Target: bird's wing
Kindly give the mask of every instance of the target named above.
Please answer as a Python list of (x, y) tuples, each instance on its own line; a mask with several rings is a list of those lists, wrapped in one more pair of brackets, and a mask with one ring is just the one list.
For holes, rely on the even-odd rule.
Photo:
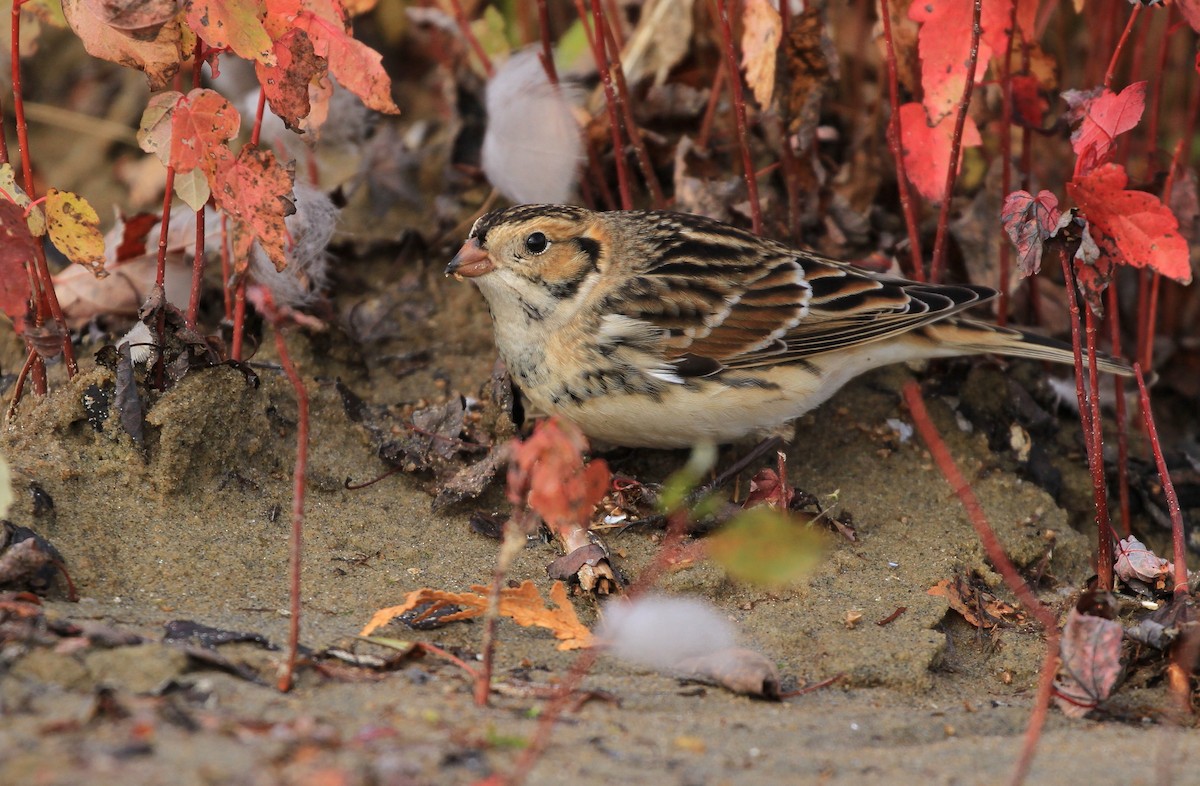
[(879, 275), (766, 240), (727, 225), (689, 215), (646, 214), (659, 222), (650, 236), (660, 239), (645, 251), (635, 270), (621, 287), (619, 302), (612, 303), (620, 318), (612, 324), (640, 324), (652, 329), (663, 354), (681, 377), (715, 373), (720, 370), (801, 361), (809, 356), (894, 337), (989, 299), (996, 293), (987, 287), (930, 285)]

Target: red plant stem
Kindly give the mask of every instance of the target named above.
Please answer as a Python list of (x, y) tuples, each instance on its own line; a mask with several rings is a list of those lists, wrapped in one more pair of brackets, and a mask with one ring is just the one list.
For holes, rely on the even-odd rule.
[(1060, 646), (1060, 633), (1056, 625), (1046, 628), (1046, 649), (1038, 679), (1038, 689), (1022, 743), (1022, 747), (1009, 782), (1013, 786), (1019, 786), (1024, 783), (1028, 775), (1045, 722), (1053, 692), (1054, 680), (1058, 670)]
[(554, 60), (552, 39), (547, 4), (547, 0), (537, 0), (537, 10), (542, 51), (540, 55), (540, 59), (549, 79), (552, 84), (558, 84), (558, 77)]
[(1135, 3), (1133, 7), (1125, 27), (1114, 49), (1108, 66), (1104, 76), (1103, 84), (1106, 89), (1110, 89), (1118, 62), (1122, 51), (1131, 33), (1137, 18), (1141, 9), (1140, 3)]
[(243, 357), (244, 329), (245, 315), (245, 294), (246, 278), (244, 274), (237, 276), (234, 295), (233, 331), (230, 356), (233, 361), (241, 361)]
[(607, 210), (615, 210), (617, 206), (616, 199), (606, 179), (593, 141), (589, 135), (585, 133), (585, 149), (588, 161), (587, 161), (590, 178), (586, 178), (581, 181), (581, 185), (585, 186), (590, 183), (598, 188), (600, 198)]
[[(787, 202), (787, 224), (789, 237), (797, 242), (801, 242), (800, 177), (798, 171), (798, 161), (792, 148), (789, 130), (790, 117), (777, 116), (781, 144), (780, 159)], [(786, 2), (780, 5), (781, 34), (780, 43), (786, 43), (791, 41), (791, 20), (790, 5)], [(781, 86), (790, 86), (792, 77), (789, 70), (789, 62), (786, 57), (779, 60), (780, 73), (777, 79)]]
[(710, 139), (715, 118), (717, 106), (724, 87), (725, 71), (725, 64), (723, 60), (717, 63), (707, 105), (696, 138), (696, 149), (706, 151), (709, 147)]
[[(205, 262), (206, 231), (205, 226), (205, 206), (202, 205), (195, 215), (196, 230), (195, 235), (195, 255), (193, 261), (192, 281), (185, 323), (187, 327), (194, 329), (197, 320)], [(203, 42), (197, 37), (193, 53), (192, 88), (200, 88), (203, 62)]]
[(897, 63), (892, 31), (889, 0), (880, 0), (881, 14), (886, 45), (889, 98), (891, 109), (887, 132), (888, 145), (895, 164), (897, 187), (908, 234), (910, 250), (910, 268), (907, 275), (920, 282), (925, 280), (919, 228), (916, 217), (915, 208), (902, 152), (901, 133), (899, 118), (899, 87)]
[[(1012, 124), (1012, 49), (1020, 0), (1013, 0), (1008, 23), (1004, 55), (1000, 75), (1002, 94), (1000, 142), (1001, 174), (1001, 194), (1004, 199), (1012, 190), (1011, 132)], [(1009, 308), (1009, 285), (1011, 261), (1011, 248), (1008, 239), (1001, 234), (998, 238), (999, 244), (999, 257), (997, 323), (1002, 327), (1007, 324)]]
[(919, 384), (913, 379), (904, 384), (903, 395), (917, 430), (942, 474), (962, 504), (991, 563), (1020, 602), (1048, 631), (1056, 628), (1057, 621), (1053, 613), (1038, 600), (1007, 555), (989, 522), (977, 497), (958, 469), (948, 448), (941, 438), (926, 409)]
[(1138, 385), (1143, 417), (1167, 503), (1168, 510), (1172, 523), (1172, 533), (1175, 583), (1173, 593), (1176, 600), (1181, 600), (1188, 592), (1186, 560), (1186, 550), (1180, 505), (1165, 462), (1151, 408), (1149, 396), (1140, 365), (1135, 363), (1134, 370)]
[(297, 423), (297, 448), (293, 476), (293, 498), (290, 546), (290, 585), (289, 589), (290, 609), (288, 651), (286, 663), (277, 685), (279, 690), (285, 692), (292, 688), (298, 655), (301, 615), (301, 575), (302, 537), (305, 501), (307, 458), (309, 435), (309, 398), (306, 388), (289, 355), (283, 333), (282, 319), (276, 309), (270, 291), (263, 287), (265, 315), (272, 324), (279, 361), (296, 394), (298, 410)]
[(21, 400), (25, 381), (34, 365), (41, 360), (35, 349), (30, 348), (27, 354), (27, 357), (23, 365), (13, 386), (14, 394), (6, 414), (6, 422), (11, 420), (15, 415), (17, 406)]
[(944, 477), (959, 498), (992, 564), (1024, 608), (1042, 624), (1046, 634), (1046, 652), (1040, 674), (1038, 691), (1027, 727), (1022, 749), (1010, 783), (1019, 784), (1023, 782), (1033, 758), (1050, 701), (1059, 652), (1059, 634), (1055, 614), (1040, 602), (1006, 554), (971, 487), (962, 476), (945, 444), (929, 416), (923, 400), (919, 384), (913, 379), (904, 384), (903, 394), (914, 423)]
[(1155, 159), (1158, 149), (1158, 142), (1161, 100), (1165, 69), (1169, 48), (1169, 36), (1175, 5), (1167, 6), (1166, 17), (1163, 24), (1161, 37), (1158, 46), (1158, 56), (1151, 80), (1152, 88), (1148, 117), (1147, 135), (1148, 139), (1147, 160), (1147, 179), (1151, 179), (1155, 171)]
[[(558, 719), (566, 709), (574, 693), (599, 656), (601, 647), (593, 646), (579, 655), (566, 676), (560, 683), (555, 694), (539, 717), (539, 723), (532, 738), (508, 775), (500, 777), (499, 782), (512, 786), (523, 783), (544, 752)], [(653, 587), (667, 567), (670, 559), (677, 551), (683, 537), (687, 523), (686, 512), (677, 512), (669, 516), (667, 529), (658, 550), (651, 562), (641, 573), (626, 593), (626, 601), (632, 601)]]
[[(27, 196), (36, 203), (37, 197), (35, 192), (21, 77), (20, 48), (20, 10), (23, 0), (14, 0), (11, 7), (10, 28), (10, 66), (13, 97), (13, 105), (19, 155), (21, 159), (23, 186)], [(54, 287), (42, 245), (38, 243), (34, 262), (36, 277), (41, 286), (33, 291), (36, 308), (36, 325), (40, 326), (44, 323), (47, 307), (61, 335), (64, 360), (69, 380), (74, 377), (78, 370), (70, 335)], [(40, 355), (32, 370), (34, 375), (35, 391), (40, 394), (46, 393), (45, 365)], [(21, 393), (19, 387), (14, 395)]]
[(249, 143), (256, 147), (260, 144), (261, 133), (266, 104), (266, 92), (260, 89), (258, 99), (254, 124), (252, 128), (251, 138)]
[(628, 163), (621, 137), (616, 95), (603, 31), (603, 12), (600, 0), (591, 0), (591, 7), (593, 23), (592, 29), (588, 30), (586, 23), (587, 13), (583, 0), (574, 0), (580, 19), (584, 21), (584, 27), (598, 72), (600, 76), (606, 100), (606, 109), (608, 116), (622, 209), (631, 209), (633, 205)]
[(165, 261), (171, 212), (171, 207), (174, 190), (175, 167), (171, 164), (167, 164), (165, 188), (158, 244), (156, 272), (156, 290), (163, 299), (163, 307), (159, 309), (155, 327), (155, 338), (158, 350), (154, 365), (155, 383), (160, 390), (164, 388), (165, 382), (164, 376), (165, 372), (164, 366), (165, 358), (162, 350), (165, 346), (166, 315), (164, 286), (165, 282)]
[(981, 34), (981, 21), (982, 0), (974, 0), (973, 15), (969, 55), (966, 66), (966, 78), (953, 133), (949, 163), (939, 215), (929, 280), (936, 283), (940, 281), (945, 263), (949, 216), (953, 192), (958, 173), (963, 131), (974, 86)]
[(227, 215), (222, 213), (220, 219), (221, 261), (222, 288), (224, 312), (224, 321), (231, 322), (233, 315), (233, 301), (230, 286), (232, 271), (228, 233)]
[[(642, 134), (636, 122), (622, 65), (618, 56), (613, 62), (613, 72), (616, 78), (617, 100), (623, 115), (626, 133), (635, 150), (635, 154), (651, 197), (653, 209), (663, 209), (666, 204), (664, 193), (655, 171)], [(603, 30), (610, 51), (620, 53), (620, 48), (606, 19), (603, 19)]]
[(494, 73), (494, 68), (492, 63), (472, 30), (460, 0), (450, 0), (451, 5), (456, 21), (465, 40), (482, 65), (487, 76), (491, 77)]
[(1111, 591), (1113, 587), (1113, 568), (1114, 558), (1111, 521), (1108, 510), (1106, 480), (1104, 470), (1103, 445), (1103, 423), (1101, 414), (1097, 358), (1098, 354), (1096, 337), (1098, 332), (1097, 317), (1089, 304), (1085, 311), (1086, 334), (1088, 355), (1088, 399), (1090, 406), (1090, 435), (1085, 431), (1085, 441), (1090, 441), (1088, 455), (1093, 487), (1096, 525), (1097, 529), (1097, 579), (1099, 587), (1104, 591)]
[(745, 100), (741, 77), (738, 69), (733, 40), (727, 0), (715, 0), (716, 4), (725, 62), (728, 73), (735, 113), (736, 130), (738, 142), (742, 154), (744, 179), (746, 183), (750, 206), (753, 232), (760, 235), (762, 231), (762, 219), (758, 188), (749, 145)]
[[(1118, 375), (1113, 375), (1118, 442), (1118, 492), (1121, 526), (1120, 530), (1123, 537), (1130, 536), (1130, 500), (1128, 478), (1128, 437), (1126, 421), (1126, 405), (1124, 393), (1124, 379)], [(1116, 286), (1110, 286), (1106, 292), (1106, 307), (1109, 313), (1110, 340), (1112, 354), (1118, 357), (1122, 356), (1118, 296)]]

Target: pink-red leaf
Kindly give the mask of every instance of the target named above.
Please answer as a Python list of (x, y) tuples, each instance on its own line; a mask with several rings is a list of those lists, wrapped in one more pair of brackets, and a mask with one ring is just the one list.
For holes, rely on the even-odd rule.
[(540, 423), (528, 440), (515, 444), (508, 474), (508, 497), (514, 505), (527, 504), (542, 517), (555, 533), (568, 527), (581, 525), (588, 520), (594, 507), (606, 493), (610, 476), (607, 466), (601, 459), (586, 463), (582, 457), (587, 444), (581, 432), (572, 424), (552, 419)]
[(12, 202), (0, 197), (0, 311), (10, 319), (18, 332), (23, 329), (25, 316), (28, 311), (32, 294), (26, 265), (32, 266), (38, 243), (30, 232), (23, 208)]
[(1191, 281), (1192, 273), (1187, 242), (1179, 232), (1178, 222), (1172, 211), (1155, 196), (1146, 192), (1125, 190), (1127, 175), (1123, 166), (1110, 163), (1101, 166), (1082, 178), (1067, 184), (1068, 193), (1086, 217), (1101, 255), (1139, 268), (1148, 267), (1163, 275), (1185, 284)]
[(240, 116), (236, 110), (223, 96), (212, 90), (200, 88), (191, 91), (172, 109), (170, 161), (178, 173), (184, 173), (200, 167), (208, 171), (215, 171), (215, 163), (223, 157), (222, 148), (227, 148), (226, 141), (235, 137), (240, 126)]
[[(968, 0), (914, 0), (909, 8), (909, 18), (921, 24), (918, 36), (918, 49), (922, 65), (921, 80), (924, 91), (924, 104), (930, 118), (937, 123), (957, 109), (966, 83), (974, 4)], [(1012, 0), (989, 0), (982, 4), (981, 28), (982, 32), (974, 77), (976, 83), (982, 80), (994, 51), (1003, 53)], [(1035, 5), (1026, 0), (1025, 5)]]
[(1097, 616), (1086, 615), (1074, 608), (1069, 613), (1063, 631), (1060, 648), (1062, 662), (1060, 674), (1055, 683), (1056, 701), (1064, 714), (1073, 717), (1082, 717), (1110, 695), (1122, 675), (1121, 648), (1124, 632), (1120, 623)]
[(401, 111), (392, 100), (390, 79), (381, 65), (382, 56), (351, 36), (344, 26), (333, 22), (327, 15), (302, 9), (293, 21), (294, 27), (305, 31), (312, 42), (317, 55), (326, 59), (332, 74), (341, 85), (360, 98), (366, 106), (379, 112), (397, 114)]
[(246, 145), (241, 150), (237, 157), (222, 161), (217, 172), (213, 196), (219, 206), (237, 220), (235, 236), (235, 250), (238, 267), (248, 265), (248, 255), (251, 243), (256, 239), (278, 270), (286, 267), (287, 234), (284, 219), (296, 211), (291, 197), (294, 175), (290, 168), (282, 166), (271, 151)]
[(1072, 90), (1064, 95), (1071, 107), (1071, 118), (1080, 122), (1072, 136), (1072, 146), (1077, 156), (1075, 172), (1076, 177), (1086, 174), (1111, 158), (1116, 137), (1134, 128), (1144, 113), (1146, 81), (1130, 84), (1118, 94), (1103, 88), (1099, 93), (1087, 94)]
[(1060, 216), (1057, 197), (1051, 192), (1043, 190), (1036, 197), (1020, 189), (1007, 196), (1002, 208), (1001, 217), (1004, 228), (1018, 251), (1018, 265), (1023, 277), (1033, 275), (1039, 271), (1045, 242), (1054, 235)]
[(316, 56), (313, 45), (304, 31), (297, 29), (291, 29), (273, 43), (277, 65), (271, 66), (255, 63), (256, 74), (273, 112), (282, 119), (287, 127), (296, 129), (302, 119), (309, 115), (311, 109), (309, 87), (311, 81), (324, 77), (328, 66), (326, 61)]
[[(907, 176), (912, 183), (925, 198), (937, 203), (943, 199), (950, 158), (955, 120), (953, 116), (946, 116), (935, 127), (929, 125), (924, 107), (918, 103), (909, 103), (900, 107), (901, 142)], [(979, 146), (982, 142), (980, 134), (973, 120), (967, 116), (962, 139), (962, 147)]]

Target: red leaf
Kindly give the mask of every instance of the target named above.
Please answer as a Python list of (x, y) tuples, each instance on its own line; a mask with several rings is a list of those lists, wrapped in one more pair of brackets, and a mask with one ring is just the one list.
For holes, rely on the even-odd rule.
[(1110, 695), (1122, 675), (1121, 648), (1124, 631), (1119, 623), (1102, 617), (1086, 615), (1074, 608), (1069, 613), (1064, 627), (1060, 648), (1062, 662), (1060, 674), (1055, 683), (1056, 701), (1064, 714), (1073, 717), (1082, 717)]
[(777, 469), (765, 468), (761, 470), (751, 479), (749, 493), (743, 504), (743, 510), (762, 504), (781, 510), (788, 510), (795, 495), (795, 491), (786, 480), (786, 455), (782, 452), (777, 452)]
[[(1194, 31), (1200, 32), (1200, 0), (1174, 0), (1174, 5), (1181, 13), (1187, 23), (1191, 26)], [(1200, 53), (1197, 55), (1198, 67), (1200, 70)]]
[(146, 246), (149, 232), (159, 221), (159, 215), (151, 213), (141, 213), (129, 217), (119, 216), (118, 221), (121, 227), (121, 238), (115, 249), (113, 261), (118, 263), (129, 259), (141, 256), (146, 253)]
[(379, 112), (396, 114), (400, 111), (391, 98), (391, 82), (381, 64), (382, 56), (351, 36), (344, 25), (335, 24), (327, 15), (303, 9), (293, 21), (295, 27), (305, 31), (311, 40), (317, 55), (326, 59), (332, 74), (341, 85), (360, 98), (366, 106)]
[(219, 161), (225, 157), (223, 148), (227, 149), (226, 141), (236, 136), (240, 125), (240, 116), (232, 105), (218, 93), (212, 90), (200, 88), (191, 91), (172, 108), (170, 161), (178, 173), (186, 173), (200, 166), (207, 172), (215, 172)]
[(1144, 112), (1146, 81), (1130, 84), (1118, 95), (1104, 88), (1099, 94), (1092, 95), (1071, 91), (1064, 95), (1071, 107), (1071, 120), (1082, 120), (1072, 136), (1072, 146), (1077, 156), (1075, 172), (1076, 177), (1086, 174), (1110, 158), (1115, 138), (1136, 126)]
[(0, 199), (0, 311), (9, 317), (18, 333), (23, 330), (25, 316), (29, 309), (32, 293), (26, 266), (33, 263), (39, 242), (31, 234), (23, 208), (6, 199)]
[[(924, 91), (924, 104), (932, 121), (941, 121), (958, 107), (966, 82), (966, 68), (969, 58), (973, 4), (967, 0), (914, 0), (909, 8), (909, 18), (921, 24), (918, 36), (918, 50), (922, 64), (921, 80)], [(994, 51), (1002, 53), (1007, 39), (1006, 35), (1012, 0), (990, 0), (983, 3), (981, 21), (982, 32), (974, 77), (977, 83), (982, 80)], [(1026, 0), (1026, 5), (1036, 5)]]
[(1035, 76), (1027, 75), (1016, 75), (1011, 78), (1012, 86), (1013, 122), (1021, 127), (1040, 129), (1044, 121), (1044, 115), (1048, 107), (1048, 103), (1040, 90), (1039, 80)]
[(1127, 183), (1127, 173), (1121, 165), (1109, 163), (1096, 169), (1086, 176), (1067, 185), (1068, 193), (1085, 215), (1102, 256), (1137, 267), (1148, 267), (1163, 275), (1185, 284), (1191, 281), (1192, 274), (1187, 243), (1179, 232), (1177, 218), (1156, 196), (1145, 192), (1124, 190)]
[[(943, 199), (951, 149), (955, 118), (951, 116), (944, 117), (934, 128), (928, 124), (924, 107), (918, 103), (909, 103), (900, 107), (901, 142), (907, 177), (924, 197), (934, 202), (939, 202)], [(982, 140), (973, 119), (967, 116), (964, 128), (962, 143), (963, 147), (979, 146)]]
[(539, 424), (530, 439), (515, 444), (508, 474), (508, 497), (515, 506), (526, 503), (543, 518), (551, 529), (557, 532), (563, 528), (586, 524), (594, 507), (603, 498), (611, 475), (604, 461), (598, 460), (585, 464), (583, 454), (587, 444), (581, 432), (570, 423), (550, 419)]
[(256, 239), (278, 270), (286, 267), (287, 234), (284, 219), (296, 211), (291, 198), (294, 176), (290, 168), (282, 166), (271, 151), (246, 145), (241, 150), (236, 159), (229, 158), (221, 161), (216, 176), (216, 185), (213, 189), (213, 197), (222, 209), (237, 220), (238, 225), (235, 240), (236, 258), (240, 267), (248, 264), (248, 253), (251, 242)]
[(1057, 197), (1051, 192), (1043, 190), (1035, 197), (1022, 189), (1008, 195), (1002, 208), (1001, 217), (1005, 229), (1018, 251), (1018, 263), (1022, 276), (1031, 276), (1039, 271), (1045, 241), (1054, 235), (1060, 216)]
[(309, 94), (309, 84), (315, 79), (323, 78), (328, 68), (327, 62), (316, 56), (313, 45), (304, 31), (293, 28), (273, 43), (277, 65), (271, 66), (255, 63), (256, 74), (274, 113), (282, 119), (288, 128), (295, 129), (299, 126), (301, 119), (308, 116), (311, 109)]

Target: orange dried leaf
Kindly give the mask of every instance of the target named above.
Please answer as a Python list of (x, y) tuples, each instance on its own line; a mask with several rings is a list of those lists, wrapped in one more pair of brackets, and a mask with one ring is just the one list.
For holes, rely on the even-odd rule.
[(294, 27), (305, 31), (313, 44), (316, 54), (328, 60), (330, 71), (341, 85), (360, 98), (366, 106), (377, 111), (390, 114), (399, 114), (399, 109), (392, 100), (390, 79), (381, 65), (382, 56), (351, 36), (344, 24), (339, 25), (325, 15), (320, 15), (307, 9), (301, 11), (293, 21)]
[(229, 49), (246, 59), (269, 65), (275, 65), (275, 55), (272, 48), (272, 42), (261, 20), (265, 10), (259, 0), (192, 0), (186, 3), (188, 25), (210, 46), (219, 49)]
[(271, 66), (256, 62), (255, 69), (272, 111), (283, 120), (287, 128), (296, 129), (302, 119), (309, 115), (311, 109), (309, 87), (313, 80), (323, 78), (328, 68), (327, 62), (316, 56), (314, 48), (306, 33), (298, 29), (291, 29), (273, 43), (277, 65)]
[(179, 69), (184, 59), (183, 32), (178, 16), (160, 27), (150, 37), (132, 37), (106, 24), (81, 0), (63, 0), (62, 9), (68, 24), (82, 42), (86, 51), (94, 57), (143, 71), (146, 75), (151, 90), (161, 90)]
[(98, 215), (87, 200), (73, 193), (50, 188), (46, 198), (46, 215), (50, 239), (58, 250), (62, 252), (69, 260), (89, 268), (96, 277), (101, 278), (108, 274), (104, 269), (104, 239), (99, 227)]
[[(592, 643), (592, 635), (589, 629), (580, 622), (569, 600), (564, 583), (555, 581), (548, 595), (557, 608), (549, 608), (531, 581), (526, 580), (518, 588), (506, 588), (501, 591), (498, 613), (525, 627), (543, 627), (551, 630), (560, 642), (557, 649), (568, 650), (589, 647)], [(425, 588), (409, 592), (403, 604), (378, 610), (360, 632), (359, 636), (368, 636), (397, 617), (419, 607), (429, 605), (424, 614), (449, 606), (462, 606), (462, 611), (440, 617), (440, 621), (449, 622), (481, 616), (486, 612), (488, 587), (474, 584), (470, 593), (454, 593)]]
[(177, 173), (185, 173), (199, 167), (208, 172), (215, 172), (217, 163), (223, 158), (226, 142), (237, 135), (240, 125), (240, 116), (235, 108), (220, 94), (210, 89), (198, 88), (191, 91), (170, 110), (171, 126), (170, 164), (174, 166)]
[(743, 18), (742, 53), (742, 65), (747, 83), (753, 92), (756, 100), (761, 107), (766, 108), (770, 106), (775, 88), (777, 52), (782, 36), (782, 22), (780, 14), (769, 0), (746, 0)]
[(285, 250), (288, 241), (284, 218), (296, 211), (291, 198), (294, 174), (291, 169), (280, 164), (272, 151), (245, 145), (235, 159), (227, 159), (219, 164), (213, 196), (218, 205), (239, 223), (235, 245), (239, 263), (245, 261), (251, 240), (257, 240), (277, 268), (281, 270), (287, 265)]
[(572, 424), (554, 419), (540, 422), (530, 439), (515, 444), (508, 477), (508, 496), (513, 505), (527, 504), (543, 518), (552, 530), (558, 531), (568, 527), (581, 525), (589, 519), (594, 507), (604, 496), (611, 476), (604, 461), (598, 459), (586, 465), (582, 454), (588, 445), (581, 432)]

